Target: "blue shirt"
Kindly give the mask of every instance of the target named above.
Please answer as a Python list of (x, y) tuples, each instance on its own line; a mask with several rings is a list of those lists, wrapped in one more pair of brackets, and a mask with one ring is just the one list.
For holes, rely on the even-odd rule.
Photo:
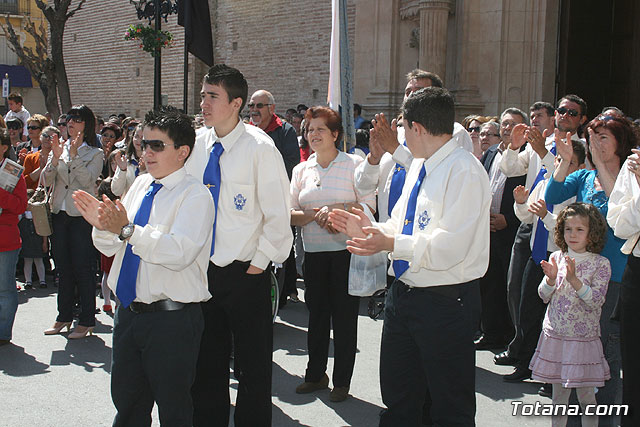
[[(597, 175), (597, 170), (592, 170), (580, 169), (566, 177), (564, 182), (555, 181), (552, 177), (549, 181), (545, 195), (545, 200), (547, 203), (558, 204), (576, 195), (576, 202), (582, 202), (594, 205), (602, 214), (606, 218), (608, 210), (608, 198), (603, 190), (595, 190), (595, 184), (594, 180)], [(620, 250), (625, 241), (615, 236), (611, 227), (607, 224), (606, 244), (600, 254), (605, 257), (610, 261), (612, 272), (611, 280), (615, 282), (621, 282), (623, 272), (627, 262), (627, 255), (623, 254)]]

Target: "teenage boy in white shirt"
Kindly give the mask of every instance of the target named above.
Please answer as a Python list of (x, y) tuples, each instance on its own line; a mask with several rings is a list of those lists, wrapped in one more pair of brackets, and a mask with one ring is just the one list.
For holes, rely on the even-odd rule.
[(491, 196), (487, 174), (475, 157), (452, 138), (455, 110), (452, 96), (445, 89), (430, 87), (416, 92), (403, 104), (403, 118), (407, 145), (415, 158), (406, 176), (406, 184), (389, 220), (372, 225), (363, 212), (355, 210), (356, 214), (334, 209), (329, 218), (335, 228), (351, 237), (347, 248), (357, 255), (370, 255), (384, 250), (390, 252), (392, 263), (390, 273), (396, 277), (387, 294), (380, 360), (381, 393), (387, 409), (381, 416), (380, 426), (398, 426), (419, 425), (423, 414), (423, 404), (427, 390), (431, 398), (430, 417), (433, 425), (474, 425), (475, 409), (475, 354), (473, 338), (477, 324), (479, 301), (478, 279), (484, 275), (489, 262), (489, 211)]
[(138, 177), (122, 201), (111, 202), (105, 195), (101, 202), (82, 190), (74, 192), (74, 203), (87, 221), (94, 226), (92, 236), (95, 247), (106, 256), (115, 256), (108, 283), (119, 299), (114, 321), (111, 384), (112, 399), (117, 410), (113, 426), (150, 426), (154, 400), (157, 405), (161, 425), (192, 425), (193, 407), (190, 391), (194, 380), (200, 341), (204, 324), (200, 303), (211, 299), (206, 284), (206, 276), (214, 215), (214, 205), (210, 194), (200, 181), (188, 175), (183, 167), (193, 148), (195, 135), (190, 118), (174, 109), (168, 108), (159, 112), (149, 112), (145, 118), (142, 146), (148, 173)]
[(290, 224), (289, 182), (282, 156), (269, 136), (259, 128), (242, 122), (239, 116), (248, 96), (248, 85), (242, 73), (236, 69), (221, 64), (212, 67), (204, 77), (201, 94), (201, 106), (207, 131), (198, 135), (193, 154), (185, 166), (189, 173), (208, 186), (216, 203), (216, 218), (208, 272), (209, 289), (213, 298), (202, 306), (205, 322), (195, 382), (192, 391), (194, 403), (194, 426), (228, 425), (230, 409), (229, 382), (229, 363), (232, 339), (234, 352), (234, 373), (239, 383), (233, 423), (237, 427), (271, 426), (272, 331), (269, 262), (283, 263), (289, 255), (293, 239)]

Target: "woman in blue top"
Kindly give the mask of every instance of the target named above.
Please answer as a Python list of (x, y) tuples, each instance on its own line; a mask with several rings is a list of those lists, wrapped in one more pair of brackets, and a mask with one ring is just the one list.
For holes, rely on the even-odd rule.
[[(587, 157), (595, 169), (591, 170), (581, 169), (567, 176), (568, 169), (573, 153), (570, 134), (564, 140), (557, 129), (555, 137), (558, 155), (562, 159), (547, 187), (544, 201), (548, 204), (558, 204), (576, 195), (576, 202), (593, 203), (606, 219), (608, 208), (608, 200), (622, 165), (637, 143), (632, 127), (629, 121), (623, 117), (615, 115), (599, 115), (587, 125), (588, 135), (588, 145)], [(601, 335), (605, 356), (610, 366), (612, 377), (597, 394), (598, 404), (613, 404), (615, 396), (620, 386), (620, 366), (619, 323), (609, 321), (618, 300), (620, 284), (627, 258), (620, 250), (625, 241), (614, 236), (613, 230), (608, 225), (606, 245), (600, 254), (610, 261), (612, 274), (600, 321)]]

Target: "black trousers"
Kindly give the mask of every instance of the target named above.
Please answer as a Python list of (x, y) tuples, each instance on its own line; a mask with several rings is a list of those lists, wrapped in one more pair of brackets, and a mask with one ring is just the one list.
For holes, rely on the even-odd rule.
[(151, 414), (154, 402), (158, 405), (159, 418), (161, 426), (192, 426), (192, 403), (190, 391), (195, 375), (195, 369), (200, 341), (204, 324), (199, 304), (190, 304), (180, 310), (136, 314), (118, 304), (114, 319), (111, 385), (112, 398), (117, 411), (113, 427), (135, 427), (151, 425)]
[(233, 339), (234, 359), (234, 374), (239, 383), (234, 416), (235, 427), (258, 427), (271, 425), (271, 393), (273, 330), (271, 315), (270, 280), (268, 269), (260, 275), (250, 275), (246, 273), (250, 262), (235, 262), (222, 268), (210, 263), (208, 270), (209, 290), (214, 297), (201, 305), (205, 324), (197, 366), (196, 379), (192, 388), (194, 407), (193, 426), (228, 426), (230, 413), (229, 379), (230, 375), (229, 364)]
[[(530, 257), (524, 269), (522, 292), (521, 293), (519, 312), (520, 319), (519, 326), (519, 335), (521, 338), (521, 343), (517, 354), (512, 354), (518, 361), (518, 367), (524, 368), (528, 369), (530, 361), (535, 351), (540, 335), (542, 328), (542, 324), (547, 307), (538, 294), (538, 287), (544, 277), (544, 273), (540, 265)], [(550, 253), (547, 251), (547, 260)]]
[(521, 223), (516, 234), (512, 249), (511, 256), (507, 278), (507, 295), (510, 315), (515, 331), (515, 336), (509, 344), (507, 351), (510, 356), (515, 357), (518, 353), (522, 341), (521, 330), (519, 326), (520, 318), (520, 302), (522, 291), (524, 270), (528, 260), (531, 255), (530, 240), (532, 229), (532, 224)]
[(623, 426), (640, 426), (640, 365), (637, 360), (640, 350), (640, 258), (630, 255), (622, 280), (621, 295), (621, 348), (623, 379), (623, 404), (629, 405), (629, 416), (623, 416), (621, 420)]
[(485, 340), (493, 342), (493, 341), (507, 344), (513, 336), (514, 330), (509, 311), (507, 300), (507, 275), (510, 259), (509, 254), (505, 252), (504, 246), (491, 239), (489, 266), (485, 276), (480, 279), (481, 310), (481, 329), (484, 335)]
[(387, 294), (380, 358), (380, 381), (383, 401), (388, 409), (381, 414), (380, 426), (405, 427), (420, 426), (423, 415), (423, 403), (428, 392), (431, 399), (430, 417), (434, 425), (451, 426), (475, 426), (475, 350), (473, 338), (477, 322), (476, 312), (480, 303), (478, 281), (433, 288), (409, 288), (403, 282), (395, 280)]
[(95, 269), (96, 250), (93, 245), (91, 236), (92, 226), (81, 217), (73, 217), (68, 215), (63, 211), (52, 215), (53, 230), (52, 241), (54, 249), (54, 258), (56, 269), (60, 275), (60, 281), (58, 291), (58, 315), (56, 320), (60, 322), (71, 322), (73, 318), (73, 310), (76, 286), (80, 300), (81, 310), (78, 323), (82, 326), (91, 327), (95, 325), (96, 292)]
[(318, 382), (326, 372), (331, 328), (333, 326), (334, 344), (334, 368), (332, 377), (333, 387), (349, 387), (354, 368), (357, 343), (357, 323), (360, 298), (348, 295), (348, 284), (350, 253), (345, 250), (332, 252), (305, 252), (304, 274), (305, 280), (305, 301), (309, 311), (308, 342), (309, 360), (305, 375), (305, 381)]

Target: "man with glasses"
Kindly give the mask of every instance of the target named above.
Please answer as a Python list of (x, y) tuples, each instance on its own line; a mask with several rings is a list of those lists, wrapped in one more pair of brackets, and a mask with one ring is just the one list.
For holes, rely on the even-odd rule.
[[(547, 171), (542, 178), (549, 178), (555, 169), (555, 145), (553, 133), (548, 131), (542, 134), (535, 127), (527, 127), (524, 131), (524, 138), (517, 138), (504, 153), (500, 163), (500, 168), (506, 176), (511, 177), (526, 174), (525, 188), (531, 192), (543, 167)], [(525, 291), (523, 278), (525, 267), (531, 255), (530, 239), (531, 239), (532, 224), (521, 223), (517, 233), (513, 245), (507, 282), (507, 286), (509, 309), (515, 328), (515, 334), (506, 351), (494, 356), (494, 362), (499, 365), (508, 365), (517, 366), (518, 362), (517, 356), (521, 347), (524, 333), (520, 325), (520, 314), (527, 311), (521, 307), (522, 295)], [(558, 107), (555, 112), (555, 125), (562, 132), (571, 132), (573, 140), (579, 140), (577, 133), (579, 127), (586, 121), (587, 107), (586, 102), (576, 95), (569, 94), (561, 98), (558, 102)], [(523, 380), (522, 375), (509, 380)], [(521, 146), (527, 142), (525, 149), (521, 151)]]
[(528, 123), (528, 117), (524, 112), (516, 108), (508, 108), (501, 114), (500, 135), (501, 142), (488, 148), (481, 160), (489, 176), (491, 192), (490, 223), (490, 258), (488, 270), (480, 282), (482, 311), (481, 312), (481, 329), (483, 334), (476, 342), (476, 350), (503, 349), (511, 339), (513, 335), (513, 328), (510, 317), (507, 301), (507, 274), (509, 266), (511, 248), (520, 222), (515, 215), (513, 207), (514, 200), (513, 190), (516, 186), (524, 184), (525, 176), (507, 178), (499, 168), (500, 161), (503, 155), (511, 141), (511, 133), (516, 125), (522, 123)]
[(9, 136), (11, 143), (9, 154), (9, 158), (14, 161), (18, 161), (17, 151), (16, 150), (18, 145), (23, 142), (22, 139), (24, 126), (22, 120), (17, 117), (11, 117), (6, 121), (6, 125), (8, 130)]
[[(300, 161), (300, 153), (296, 131), (293, 126), (275, 115), (275, 100), (272, 94), (265, 90), (257, 90), (251, 97), (247, 106), (250, 112), (250, 120), (252, 124), (260, 128), (270, 136), (283, 158), (289, 180), (291, 180), (292, 170)], [(284, 275), (280, 297), (280, 307), (285, 307), (288, 296), (294, 302), (298, 301), (296, 284), (297, 274), (295, 263), (295, 254), (292, 246), (289, 256), (284, 264)], [(292, 233), (295, 234), (295, 227), (292, 227)]]

